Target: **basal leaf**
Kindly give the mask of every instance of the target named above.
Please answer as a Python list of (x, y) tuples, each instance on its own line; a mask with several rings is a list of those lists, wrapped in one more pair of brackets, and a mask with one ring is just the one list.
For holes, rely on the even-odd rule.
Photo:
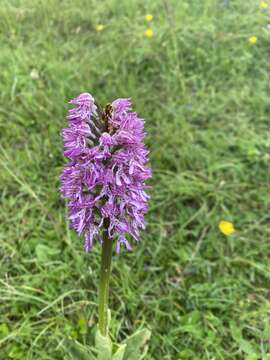
[(123, 360), (124, 358), (124, 356), (126, 348), (126, 344), (122, 344), (113, 355), (112, 360)]
[(67, 352), (71, 358), (73, 360), (95, 360), (95, 359), (88, 349), (84, 346), (75, 341), (68, 339), (65, 342)]
[(124, 343), (127, 345), (123, 360), (142, 360), (146, 353), (148, 348), (146, 344), (148, 340), (149, 340), (151, 336), (151, 332), (147, 329), (143, 329), (138, 331), (125, 340)]
[(96, 349), (98, 354), (97, 359), (98, 360), (111, 360), (112, 358), (112, 343), (110, 338), (108, 337), (110, 336), (104, 336), (99, 332), (101, 331), (97, 330), (96, 337)]

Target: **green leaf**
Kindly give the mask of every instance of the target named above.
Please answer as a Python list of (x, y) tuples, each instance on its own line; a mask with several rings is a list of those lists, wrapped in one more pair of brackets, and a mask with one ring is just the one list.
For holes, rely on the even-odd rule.
[(254, 355), (248, 355), (246, 358), (245, 356), (245, 360), (258, 360), (258, 358), (256, 354), (252, 354)]
[(246, 354), (248, 354), (252, 359), (256, 359), (257, 357), (257, 355), (251, 343), (243, 338), (242, 334), (242, 330), (240, 326), (239, 326), (233, 321), (231, 321), (230, 324), (231, 335), (234, 340), (238, 345), (241, 350), (242, 351)]
[(120, 345), (120, 346), (114, 354), (112, 358), (112, 360), (123, 360), (124, 358), (124, 356), (126, 348), (126, 344), (124, 344)]
[(38, 260), (42, 262), (42, 261), (46, 261), (50, 260), (51, 257), (58, 254), (59, 252), (59, 250), (51, 248), (51, 247), (46, 246), (42, 244), (38, 244), (35, 249), (36, 257), (37, 255)]
[(64, 341), (67, 348), (67, 353), (68, 351), (70, 355), (73, 360), (95, 360), (95, 359), (91, 353), (89, 352), (87, 348), (75, 341), (68, 339)]
[(11, 350), (8, 355), (11, 359), (15, 359), (17, 360), (22, 359), (24, 354), (24, 350), (17, 346), (13, 346), (11, 349)]
[(79, 331), (81, 335), (85, 335), (87, 332), (88, 328), (87, 321), (84, 317), (80, 317), (78, 320), (77, 324), (79, 328)]
[(242, 340), (242, 332), (240, 327), (233, 321), (231, 321), (230, 324), (230, 329), (232, 338), (238, 343)]
[(141, 329), (132, 335), (123, 342), (127, 345), (123, 360), (139, 360), (143, 359), (146, 354), (148, 349), (147, 342), (150, 338), (151, 336), (151, 332), (147, 329)]
[(268, 341), (266, 340), (270, 339), (270, 323), (268, 319), (266, 319), (263, 333), (263, 340)]
[(8, 335), (9, 333), (9, 329), (7, 325), (7, 324), (4, 323), (0, 325), (0, 337), (4, 337)]
[(111, 360), (112, 358), (112, 344), (111, 340), (109, 336), (104, 336), (99, 332), (101, 331), (97, 330), (96, 337), (96, 349), (98, 353), (98, 355), (97, 360)]
[(251, 343), (243, 339), (242, 339), (239, 344), (242, 351), (247, 354), (250, 355), (251, 358), (250, 359), (254, 360), (254, 359), (256, 360), (257, 359), (257, 355)]

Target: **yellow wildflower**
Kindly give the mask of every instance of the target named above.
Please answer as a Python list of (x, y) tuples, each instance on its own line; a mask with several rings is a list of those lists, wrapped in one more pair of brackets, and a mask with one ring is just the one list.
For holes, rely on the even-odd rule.
[(104, 28), (104, 25), (103, 24), (100, 24), (96, 25), (96, 30), (97, 32), (101, 32)]
[(251, 36), (248, 40), (250, 44), (256, 44), (257, 42), (257, 37), (255, 36)]
[(226, 221), (220, 221), (218, 227), (219, 225), (219, 228), (220, 232), (224, 234), (225, 235), (230, 235), (234, 233), (235, 231), (234, 225), (230, 222)]
[(264, 1), (261, 1), (260, 6), (261, 9), (267, 9), (268, 7), (268, 3)]
[(153, 19), (153, 15), (149, 14), (148, 13), (145, 17), (145, 19), (147, 22), (151, 22)]
[(145, 36), (149, 38), (152, 38), (154, 34), (153, 30), (151, 28), (147, 28), (144, 33)]

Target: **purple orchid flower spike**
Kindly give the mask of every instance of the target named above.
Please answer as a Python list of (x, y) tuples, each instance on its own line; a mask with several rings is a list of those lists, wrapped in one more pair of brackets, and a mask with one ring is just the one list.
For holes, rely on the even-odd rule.
[(79, 235), (84, 233), (86, 253), (92, 248), (95, 239), (102, 240), (102, 229), (107, 226), (107, 235), (110, 240), (115, 242), (117, 254), (122, 244), (127, 250), (131, 250), (131, 237), (137, 242), (140, 234), (139, 230), (145, 228), (144, 216), (147, 211), (149, 196), (145, 193), (146, 186), (145, 181), (151, 177), (151, 171), (146, 165), (148, 161), (148, 151), (143, 142), (145, 134), (144, 129), (144, 121), (138, 117), (136, 113), (131, 111), (131, 103), (129, 99), (118, 99), (101, 110), (97, 106), (93, 97), (87, 93), (83, 93), (69, 102), (77, 106), (70, 110), (68, 116), (68, 127), (62, 130), (62, 135), (65, 149), (64, 154), (70, 161), (66, 164), (60, 179), (62, 196), (67, 199), (70, 225)]

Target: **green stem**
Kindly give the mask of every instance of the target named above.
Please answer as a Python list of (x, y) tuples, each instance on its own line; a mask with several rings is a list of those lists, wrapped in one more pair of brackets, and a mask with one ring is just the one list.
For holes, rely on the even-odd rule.
[(108, 228), (108, 223), (106, 227), (105, 225), (105, 230), (103, 235), (102, 252), (101, 271), (100, 275), (99, 294), (99, 305), (98, 309), (99, 317), (99, 330), (102, 335), (106, 336), (108, 332), (108, 303), (109, 283), (111, 268), (112, 249), (113, 241), (109, 239), (107, 230)]

